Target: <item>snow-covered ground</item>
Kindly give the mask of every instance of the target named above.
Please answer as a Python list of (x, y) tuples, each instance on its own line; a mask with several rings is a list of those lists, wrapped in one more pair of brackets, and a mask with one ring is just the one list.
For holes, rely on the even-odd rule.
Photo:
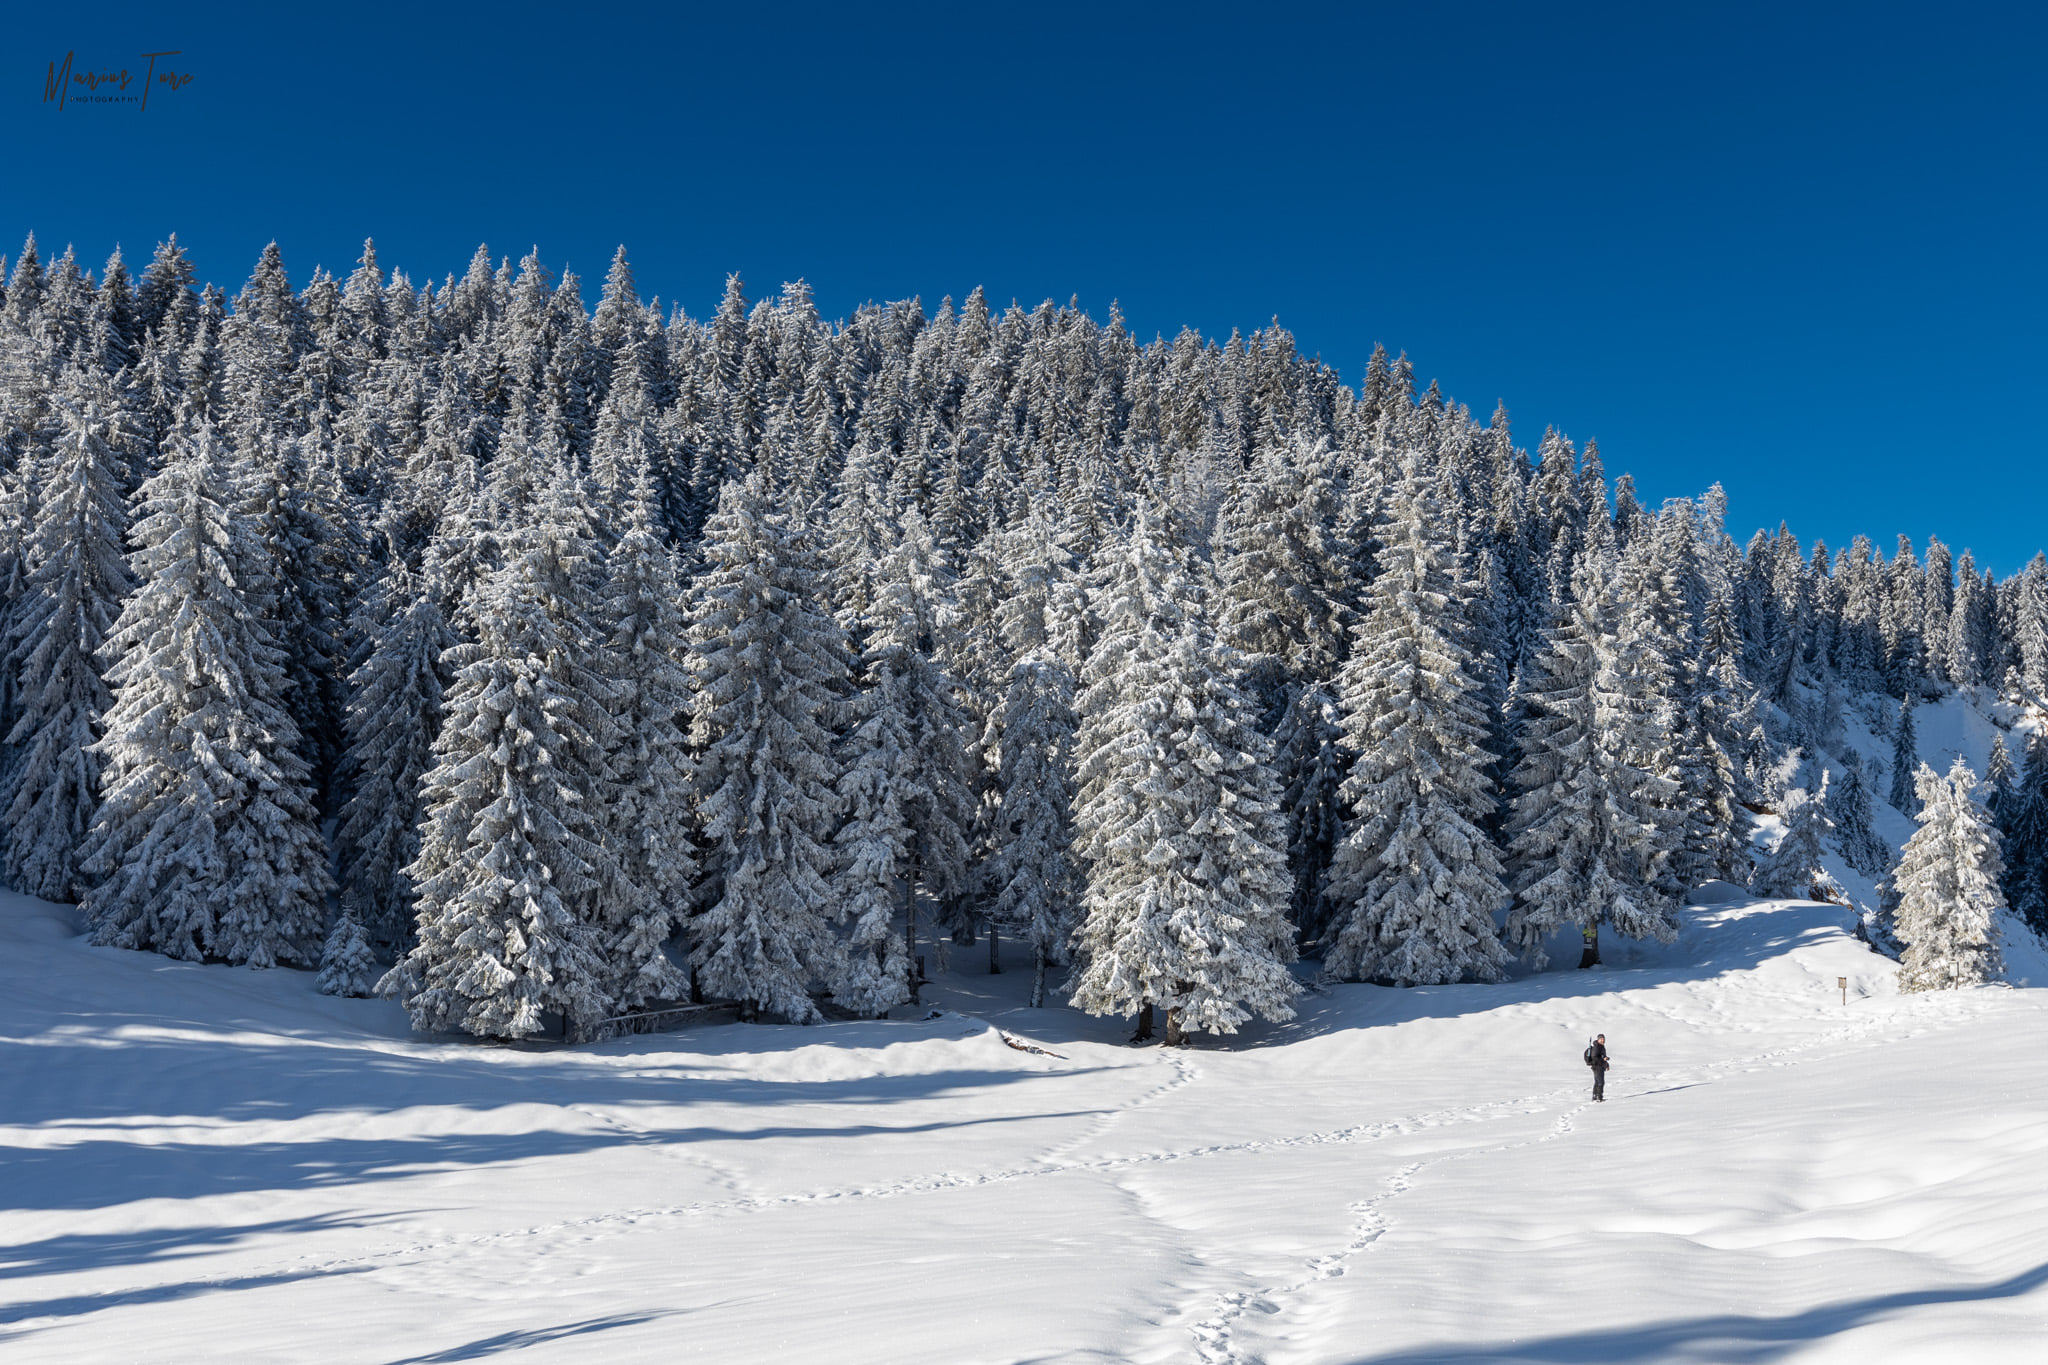
[[(2035, 1361), (2048, 1321), (2048, 990), (1999, 988), (1900, 998), (1888, 963), (1847, 937), (1835, 907), (1742, 901), (1690, 909), (1676, 945), (1609, 946), (1609, 965), (1488, 987), (1342, 988), (1307, 998), (1299, 1021), (1181, 1050), (1124, 1047), (1116, 1023), (1018, 1005), (1028, 974), (985, 975), (983, 949), (961, 950), (930, 994), (941, 1018), (800, 1028), (719, 1023), (575, 1050), (413, 1041), (395, 1005), (319, 997), (304, 973), (199, 967), (85, 945), (66, 910), (0, 896), (0, 1357), (10, 1361), (449, 1361), (511, 1356), (539, 1360), (1084, 1361)], [(1607, 1105), (1589, 1105), (1580, 1049), (1600, 1029), (1617, 1059)], [(1062, 1055), (1013, 1051), (999, 1027)]]

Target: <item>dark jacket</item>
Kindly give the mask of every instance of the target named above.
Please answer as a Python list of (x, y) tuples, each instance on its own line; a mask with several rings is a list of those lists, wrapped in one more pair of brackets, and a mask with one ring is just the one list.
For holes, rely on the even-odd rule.
[(1591, 1046), (1591, 1067), (1596, 1070), (1606, 1070), (1609, 1066), (1607, 1050), (1604, 1043), (1596, 1041)]

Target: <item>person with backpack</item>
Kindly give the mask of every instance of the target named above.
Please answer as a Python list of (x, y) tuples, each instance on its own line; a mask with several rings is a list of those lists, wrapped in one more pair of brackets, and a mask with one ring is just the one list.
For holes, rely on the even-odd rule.
[(1597, 1102), (1604, 1102), (1604, 1082), (1609, 1063), (1604, 1034), (1599, 1034), (1587, 1047), (1584, 1054), (1585, 1063), (1593, 1070), (1593, 1086), (1592, 1099)]

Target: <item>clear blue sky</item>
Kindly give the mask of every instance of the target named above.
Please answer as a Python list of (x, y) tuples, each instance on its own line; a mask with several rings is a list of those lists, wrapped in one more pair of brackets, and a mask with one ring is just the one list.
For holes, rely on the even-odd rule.
[[(1600, 441), (1610, 472), (1632, 471), (1651, 500), (1725, 483), (1738, 535), (1785, 518), (1803, 539), (1939, 535), (2005, 574), (2048, 543), (2041, 390), (2048, 363), (2045, 20), (2039, 7), (1832, 5), (1068, 5), (392, 6), (372, 1), (332, 11), (114, 4), (9, 16), (0, 73), (0, 248), (12, 257), (27, 229), (98, 264), (118, 239), (136, 266), (174, 229), (206, 276), (234, 289), (274, 236), (297, 284), (318, 264), (345, 274), (366, 235), (417, 280), (462, 269), (477, 242), (578, 270), (592, 303), (613, 245), (627, 243), (643, 290), (703, 315), (735, 268), (756, 296), (801, 275), (831, 316), (872, 298), (959, 296), (980, 282), (997, 302), (1077, 295), (1099, 317), (1115, 297), (1140, 333), (1258, 327), (1275, 315), (1351, 380), (1379, 340), (1482, 414), (1503, 398), (1532, 448), (1546, 423)], [(139, 53), (176, 48), (190, 84), (136, 107), (44, 105), (46, 64), (141, 67)]]

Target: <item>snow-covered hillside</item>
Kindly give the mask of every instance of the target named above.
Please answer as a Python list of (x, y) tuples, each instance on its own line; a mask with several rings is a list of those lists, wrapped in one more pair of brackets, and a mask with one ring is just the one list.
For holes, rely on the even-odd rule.
[[(1675, 945), (1611, 945), (1608, 967), (1507, 983), (1403, 990), (1344, 985), (1306, 999), (1298, 1021), (1184, 1049), (1124, 1047), (1118, 1022), (1017, 1006), (1030, 973), (982, 974), (980, 951), (960, 954), (932, 992), (939, 1018), (797, 1027), (719, 1023), (575, 1050), (417, 1041), (395, 1004), (318, 996), (305, 973), (203, 967), (85, 945), (66, 909), (0, 896), (0, 1246), (0, 1355), (11, 1361), (442, 1361), (512, 1355), (552, 1360), (1129, 1361), (2034, 1361), (2048, 1307), (2048, 990), (1999, 988), (1899, 997), (1890, 964), (1853, 941), (1834, 907), (1741, 901), (1689, 909)], [(1616, 1059), (1607, 1105), (1589, 1105), (1580, 1048), (1601, 1029)], [(1013, 1050), (1000, 1028), (1060, 1055)]]

